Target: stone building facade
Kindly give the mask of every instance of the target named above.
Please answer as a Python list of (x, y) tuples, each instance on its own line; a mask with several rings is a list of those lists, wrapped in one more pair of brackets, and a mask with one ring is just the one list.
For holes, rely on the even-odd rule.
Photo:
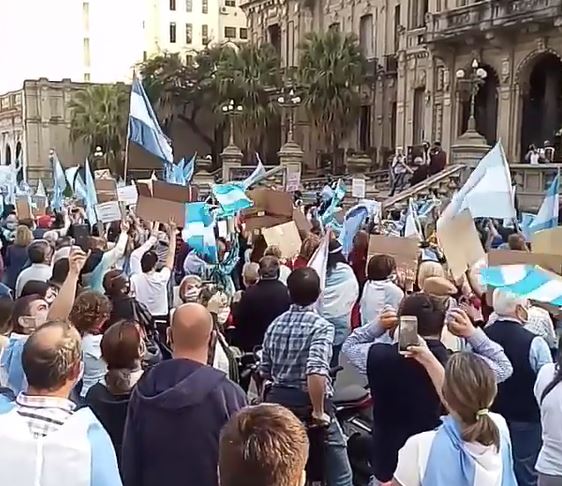
[(49, 161), (49, 151), (55, 149), (63, 165), (70, 166), (82, 163), (87, 155), (86, 147), (80, 143), (73, 144), (70, 140), (70, 114), (68, 103), (76, 91), (84, 88), (85, 84), (71, 82), (69, 79), (55, 82), (42, 78), (38, 80), (26, 80), (21, 90), (0, 95), (0, 164), (5, 165), (13, 163), (19, 159), (24, 165), (24, 173), (28, 180), (34, 181), (40, 176), (46, 181), (51, 179), (51, 171)]
[[(368, 62), (368, 77), (362, 89), (361, 115), (353, 132), (343, 146), (368, 153), (379, 163), (397, 146), (406, 147), (420, 145), (424, 140), (441, 141), (445, 150), (450, 151), (467, 128), (470, 109), (469, 85), (456, 78), (460, 69), (469, 74), (475, 59), (487, 75), (475, 98), (476, 127), (489, 145), (501, 139), (510, 162), (521, 162), (530, 143), (541, 147), (546, 139), (560, 147), (558, 132), (562, 126), (562, 0), (250, 0), (241, 6), (247, 14), (250, 39), (256, 42), (267, 41), (277, 46), (286, 67), (298, 64), (298, 44), (306, 32), (338, 28), (342, 31), (356, 33)], [(304, 150), (306, 163), (313, 166), (318, 148), (313, 132), (301, 116), (296, 135)]]

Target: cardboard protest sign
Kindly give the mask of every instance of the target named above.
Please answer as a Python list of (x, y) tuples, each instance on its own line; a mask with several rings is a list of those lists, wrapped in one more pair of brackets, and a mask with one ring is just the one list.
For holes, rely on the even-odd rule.
[(15, 203), (17, 216), (20, 221), (27, 219), (33, 219), (32, 209), (31, 206), (31, 202), (29, 196), (16, 196)]
[(135, 184), (130, 185), (118, 188), (117, 189), (118, 200), (128, 206), (137, 204), (138, 196), (138, 192)]
[(448, 266), (454, 278), (457, 279), (463, 276), (470, 266), (485, 257), (485, 253), (471, 215), (469, 211), (465, 210), (456, 216), (437, 228), (437, 236), (440, 245), (446, 258)]
[(98, 203), (102, 203), (112, 201), (118, 201), (117, 186), (115, 179), (110, 178), (108, 179), (94, 179), (95, 190), (96, 189)]
[(532, 252), (534, 253), (554, 255), (562, 255), (562, 227), (556, 227), (536, 232), (532, 235), (531, 242)]
[(365, 178), (358, 177), (360, 178), (353, 178), (352, 181), (352, 197), (356, 198), (363, 199), (365, 198), (366, 188), (366, 183)]
[(377, 235), (371, 235), (369, 240), (368, 257), (368, 262), (372, 256), (379, 254), (385, 254), (394, 257), (398, 269), (404, 272), (407, 277), (415, 278), (417, 267), (419, 241), (412, 239), (393, 236)]
[(198, 188), (195, 186), (186, 186), (168, 183), (156, 180), (142, 182), (138, 181), (137, 187), (138, 193), (138, 198), (136, 208), (136, 212), (138, 216), (146, 221), (156, 221), (167, 222), (170, 220), (174, 221), (179, 227), (183, 227), (185, 223), (186, 209), (186, 203), (193, 202), (198, 200)]
[(506, 250), (493, 250), (488, 253), (488, 267), (507, 265), (525, 264), (530, 265), (537, 265), (547, 270), (560, 274), (562, 273), (562, 256), (558, 255), (554, 255), (534, 253), (524, 251)]
[(110, 223), (114, 221), (120, 221), (123, 217), (121, 206), (118, 201), (108, 201), (108, 202), (97, 204), (95, 208), (97, 217), (100, 222), (104, 223)]
[(305, 214), (298, 208), (293, 208), (293, 216), (292, 218), (300, 232), (307, 233), (312, 229), (312, 224), (307, 218)]
[(270, 227), (285, 223), (291, 220), (293, 216), (293, 208), (292, 195), (286, 192), (267, 189), (257, 189), (248, 192), (248, 197), (254, 202), (254, 206), (243, 211), (247, 230), (252, 231), (255, 229)]
[(284, 258), (291, 259), (299, 254), (302, 242), (296, 224), (292, 221), (287, 223), (269, 228), (263, 228), (262, 233), (268, 246), (277, 246), (281, 251), (281, 253)]

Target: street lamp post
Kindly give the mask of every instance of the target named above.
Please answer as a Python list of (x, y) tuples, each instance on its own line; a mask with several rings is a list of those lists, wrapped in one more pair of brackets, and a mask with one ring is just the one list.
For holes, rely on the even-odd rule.
[(100, 161), (104, 161), (105, 155), (101, 146), (97, 145), (94, 152), (93, 157), (94, 157), (95, 169), (100, 169)]
[(291, 87), (292, 88), (287, 89), (278, 96), (277, 101), (282, 108), (288, 111), (287, 120), (288, 118), (287, 144), (291, 144), (294, 143), (294, 110), (301, 104), (302, 100), (300, 96), (296, 94), (295, 90)]
[(222, 173), (223, 181), (231, 180), (231, 169), (237, 167), (241, 166), (243, 156), (242, 152), (238, 146), (236, 146), (234, 136), (234, 118), (243, 113), (243, 108), (241, 105), (237, 105), (233, 99), (224, 104), (221, 109), (222, 113), (228, 118), (229, 124), (229, 142), (227, 146), (221, 154), (222, 168)]
[(229, 146), (235, 146), (234, 133), (234, 116), (239, 115), (243, 112), (243, 108), (241, 105), (237, 105), (232, 98), (228, 103), (222, 106), (222, 112), (228, 117), (229, 121)]
[(464, 69), (459, 69), (456, 73), (457, 80), (461, 83), (467, 83), (470, 95), (470, 113), (468, 121), (467, 131), (476, 132), (475, 104), (476, 96), (481, 86), (484, 84), (487, 77), (487, 72), (484, 68), (480, 67), (477, 59), (473, 59), (471, 66), (471, 70), (467, 73)]

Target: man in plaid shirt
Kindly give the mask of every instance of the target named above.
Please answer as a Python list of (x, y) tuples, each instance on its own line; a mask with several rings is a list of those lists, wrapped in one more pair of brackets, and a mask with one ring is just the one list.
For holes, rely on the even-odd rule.
[(296, 411), (310, 410), (310, 419), (315, 422), (327, 425), (326, 474), (329, 486), (352, 486), (352, 475), (346, 449), (346, 443), (340, 427), (334, 416), (334, 408), (330, 399), (333, 393), (330, 375), (330, 363), (334, 338), (334, 326), (317, 313), (314, 306), (320, 294), (320, 280), (314, 269), (302, 268), (294, 271), (289, 277), (287, 284), (293, 305), (288, 310), (273, 321), (266, 333), (263, 345), (263, 353), (260, 371), (263, 376), (272, 381), (273, 387), (266, 397), (267, 401), (278, 403)]

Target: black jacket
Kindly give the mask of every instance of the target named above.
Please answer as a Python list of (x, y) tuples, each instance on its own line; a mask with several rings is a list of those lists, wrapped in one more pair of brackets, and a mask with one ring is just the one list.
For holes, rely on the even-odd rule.
[(251, 352), (255, 346), (261, 346), (267, 329), (273, 320), (288, 310), (290, 305), (290, 300), (287, 287), (278, 280), (262, 280), (245, 291), (233, 317), (236, 324), (236, 330), (234, 334), (234, 344), (244, 351)]
[(217, 471), (219, 438), (221, 429), (233, 414), (246, 405), (246, 397), (242, 390), (228, 379), (225, 374), (211, 367), (187, 359), (174, 359), (160, 363), (144, 373), (133, 392), (130, 401), (122, 449), (121, 464), (124, 486), (214, 486), (218, 485)]
[[(422, 432), (431, 430), (439, 425), (443, 410), (440, 399), (431, 380), (424, 367), (413, 359), (404, 357), (398, 353), (398, 345), (377, 343), (371, 346), (368, 357), (367, 372), (371, 392), (375, 398), (373, 408), (373, 472), (379, 481), (386, 482), (391, 480), (397, 465), (399, 451), (409, 437)], [(451, 354), (439, 340), (426, 339), (429, 349), (444, 366)]]

